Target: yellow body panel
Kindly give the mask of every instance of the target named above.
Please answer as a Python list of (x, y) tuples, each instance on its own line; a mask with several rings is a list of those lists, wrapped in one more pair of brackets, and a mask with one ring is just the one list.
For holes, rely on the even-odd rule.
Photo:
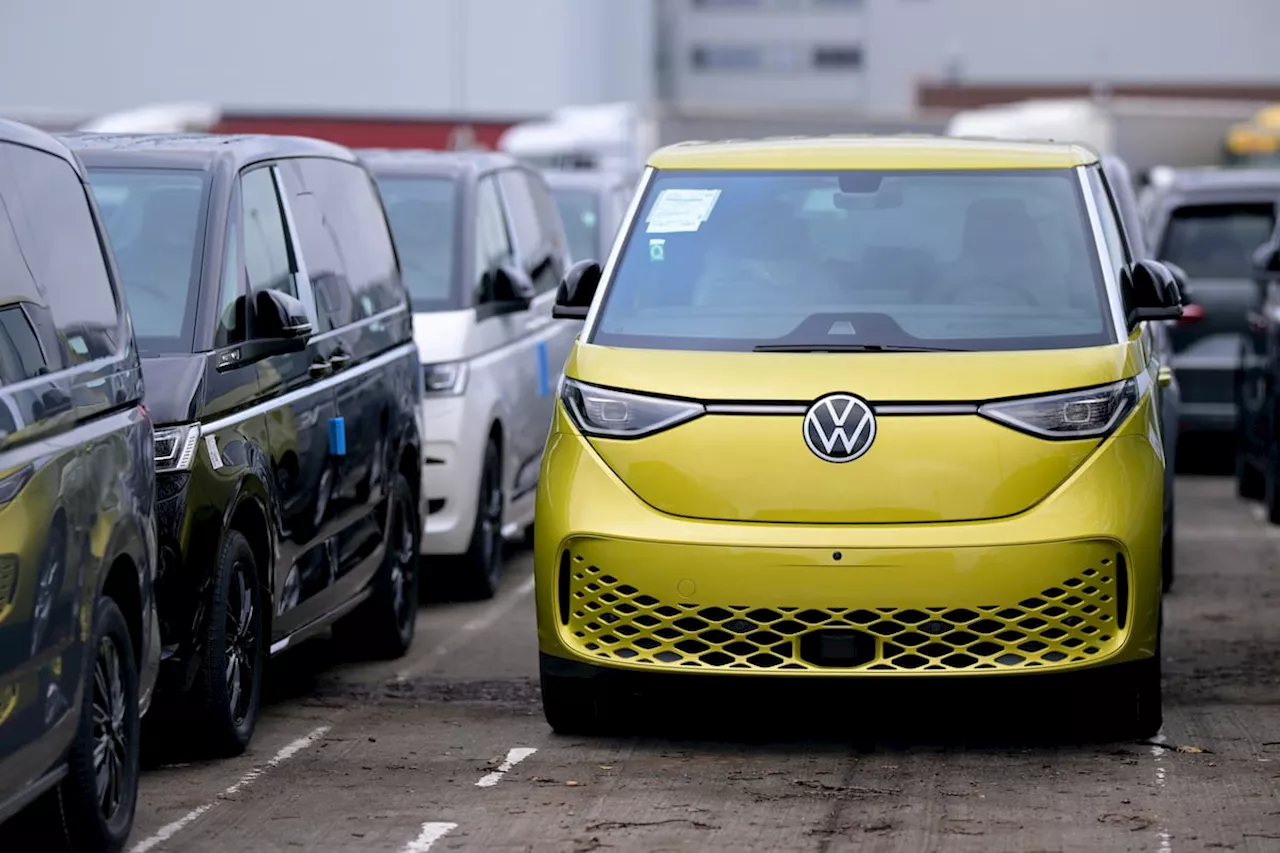
[[(1013, 672), (1070, 670), (1149, 657), (1155, 652), (1159, 628), (1164, 469), (1156, 407), (1150, 391), (1123, 424), (1032, 509), (998, 520), (953, 523), (818, 524), (696, 520), (667, 514), (643, 502), (558, 409), (543, 460), (536, 515), (535, 573), (540, 651), (557, 658), (625, 670), (804, 676), (996, 675)], [(817, 666), (800, 653), (803, 631), (832, 627), (861, 630), (876, 639), (872, 656), (856, 667)], [(673, 453), (696, 420), (667, 432)], [(569, 375), (587, 381), (600, 379), (572, 358)], [(632, 386), (649, 387), (655, 374), (633, 374)], [(970, 397), (968, 382), (953, 387), (951, 399)], [(705, 357), (684, 353), (693, 375)], [(1101, 381), (1119, 379), (1123, 363), (1109, 353), (1115, 373)], [(725, 461), (718, 475), (727, 478), (740, 461)], [(1037, 354), (1002, 354), (1009, 364)], [(632, 441), (639, 448), (660, 436)], [(704, 463), (715, 474), (715, 458)]]
[(978, 140), (920, 135), (891, 137), (875, 136), (844, 136), (766, 139), (757, 141), (685, 142), (659, 149), (650, 155), (647, 165), (659, 169), (763, 170), (768, 169), (1038, 169), (1071, 168), (1098, 162), (1096, 153), (1078, 145), (1032, 143), (992, 140)]

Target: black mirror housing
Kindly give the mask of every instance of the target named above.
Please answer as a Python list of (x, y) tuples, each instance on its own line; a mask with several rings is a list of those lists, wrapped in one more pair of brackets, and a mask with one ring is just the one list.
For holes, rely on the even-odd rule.
[(312, 335), (313, 327), (304, 307), (300, 300), (284, 292), (268, 289), (257, 291), (254, 297), (253, 340), (300, 340), (304, 342)]
[(521, 268), (511, 265), (504, 265), (490, 272), (489, 288), (497, 314), (510, 313), (527, 309), (536, 295), (536, 288), (530, 276)]
[(553, 317), (561, 319), (585, 319), (595, 296), (602, 274), (602, 269), (599, 263), (593, 260), (583, 260), (576, 263), (568, 270), (559, 286), (555, 303), (553, 307)]
[(1144, 321), (1179, 319), (1182, 315), (1182, 306), (1185, 297), (1173, 271), (1163, 263), (1152, 260), (1142, 260), (1126, 266), (1121, 275), (1121, 287), (1125, 306), (1128, 312), (1127, 321), (1130, 328)]
[[(300, 352), (306, 349), (307, 342), (313, 333), (313, 326), (301, 301), (286, 293), (277, 290), (263, 289), (253, 294), (252, 337), (220, 355), (217, 362), (217, 370), (225, 371), (249, 365), (273, 356)], [(236, 311), (241, 312), (245, 297), (240, 296)]]

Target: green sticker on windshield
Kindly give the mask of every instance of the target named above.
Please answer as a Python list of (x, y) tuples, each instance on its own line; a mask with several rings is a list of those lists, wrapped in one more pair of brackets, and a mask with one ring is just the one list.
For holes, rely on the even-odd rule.
[(582, 224), (589, 228), (593, 228), (596, 224), (596, 214), (592, 211), (584, 211), (581, 217)]
[(650, 239), (649, 254), (651, 261), (663, 261), (665, 250), (665, 239)]

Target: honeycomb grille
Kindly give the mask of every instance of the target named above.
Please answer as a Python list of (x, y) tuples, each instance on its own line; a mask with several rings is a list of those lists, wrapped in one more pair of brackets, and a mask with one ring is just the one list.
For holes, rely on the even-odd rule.
[[(1117, 577), (1126, 569), (1108, 558), (1021, 602), (972, 607), (880, 608), (811, 608), (665, 603), (576, 556), (569, 564), (569, 642), (580, 651), (603, 660), (648, 665), (661, 669), (853, 672), (941, 672), (1056, 668), (1103, 656), (1119, 643), (1122, 627), (1118, 625)], [(863, 650), (861, 655), (840, 660), (813, 654), (813, 639), (823, 635), (842, 637)]]

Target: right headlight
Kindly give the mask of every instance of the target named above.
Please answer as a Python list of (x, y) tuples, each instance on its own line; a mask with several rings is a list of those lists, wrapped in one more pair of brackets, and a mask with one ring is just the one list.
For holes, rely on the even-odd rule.
[(201, 430), (199, 423), (170, 427), (158, 428), (154, 430), (155, 462), (157, 472), (185, 471), (190, 469), (195, 457)]
[(979, 407), (978, 414), (1016, 429), (1049, 439), (1095, 438), (1107, 435), (1133, 410), (1141, 396), (1138, 378), (1132, 378), (1107, 385), (1061, 393), (989, 403)]
[(652, 434), (700, 416), (706, 412), (704, 406), (696, 402), (657, 397), (603, 388), (567, 378), (561, 380), (560, 396), (573, 422), (586, 435), (613, 438), (636, 438)]
[(446, 363), (424, 364), (422, 368), (423, 384), (424, 393), (437, 396), (455, 396), (460, 395), (465, 391), (468, 375), (468, 367), (466, 362), (450, 362)]

